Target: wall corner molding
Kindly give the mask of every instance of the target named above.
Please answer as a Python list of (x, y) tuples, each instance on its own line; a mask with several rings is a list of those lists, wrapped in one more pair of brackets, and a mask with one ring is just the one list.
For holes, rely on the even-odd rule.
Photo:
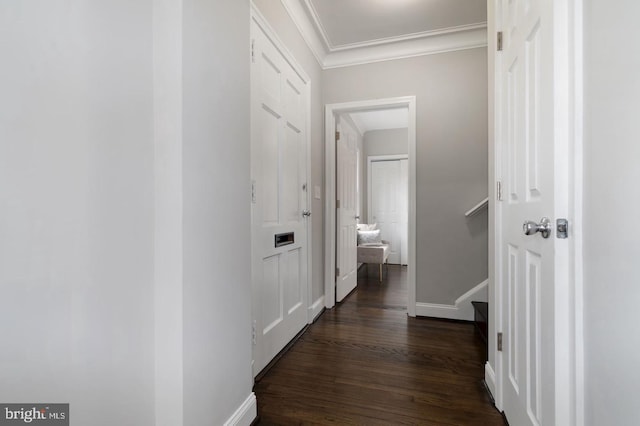
[(298, 0), (281, 0), (282, 4), (297, 28), (305, 42), (320, 65), (322, 69), (328, 69), (422, 56), (470, 49), (487, 47), (488, 43), (487, 34), (487, 23), (484, 22), (403, 36), (341, 46), (330, 46), (327, 37), (323, 33), (312, 10), (306, 12), (304, 7), (310, 7), (307, 2), (302, 3)]
[(424, 303), (420, 302), (416, 303), (416, 316), (422, 316), (433, 317), (458, 320), (473, 321), (474, 317), (473, 307), (470, 301), (487, 301), (487, 297), (488, 279), (487, 279), (470, 290), (458, 298), (453, 305), (444, 304)]
[(257, 417), (257, 401), (255, 393), (251, 392), (247, 398), (228, 420), (224, 424), (224, 426), (250, 426)]

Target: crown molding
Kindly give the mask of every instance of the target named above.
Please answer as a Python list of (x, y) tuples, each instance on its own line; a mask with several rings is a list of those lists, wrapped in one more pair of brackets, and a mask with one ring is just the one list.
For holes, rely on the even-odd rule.
[(330, 46), (329, 51), (332, 52), (350, 49), (360, 48), (393, 43), (400, 43), (411, 40), (420, 39), (462, 32), (467, 32), (480, 29), (481, 30), (487, 28), (487, 23), (485, 22), (446, 28), (398, 36), (371, 40), (364, 42), (352, 43), (334, 46)]
[[(300, 0), (280, 0), (293, 21), (318, 62), (322, 69), (328, 69), (435, 54), (483, 47), (487, 47), (487, 27), (486, 22), (412, 34), (346, 45), (332, 46), (322, 27), (315, 11), (308, 0), (303, 0), (305, 7)], [(309, 9), (307, 14), (305, 6)]]
[(310, 21), (301, 3), (297, 0), (281, 0), (281, 2), (287, 12), (298, 29), (303, 38), (321, 67), (324, 68), (324, 62), (328, 53), (325, 42), (319, 36), (314, 26), (314, 23)]
[(322, 65), (324, 69), (329, 69), (357, 65), (422, 56), (483, 47), (487, 47), (487, 32), (485, 27), (461, 32), (449, 33), (382, 44), (361, 47), (353, 49), (332, 52), (326, 56)]

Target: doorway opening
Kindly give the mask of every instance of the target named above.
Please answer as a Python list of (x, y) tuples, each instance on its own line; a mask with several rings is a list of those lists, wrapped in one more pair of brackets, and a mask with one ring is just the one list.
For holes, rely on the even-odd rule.
[[(415, 96), (402, 97), (351, 102), (326, 105), (325, 116), (325, 188), (326, 192), (325, 263), (325, 308), (332, 308), (336, 302), (336, 292), (338, 281), (345, 271), (338, 271), (337, 258), (339, 239), (337, 235), (340, 219), (337, 215), (339, 205), (337, 196), (340, 189), (337, 177), (338, 162), (336, 136), (337, 125), (341, 122), (340, 118), (348, 114), (352, 117), (358, 113), (372, 113), (388, 110), (404, 110), (406, 119), (406, 161), (408, 194), (407, 199), (407, 236), (406, 240), (407, 286), (407, 312), (409, 316), (415, 316), (416, 300), (415, 248), (416, 242), (415, 234), (416, 226), (416, 100)], [(369, 202), (359, 199), (359, 212), (367, 206), (367, 216), (353, 212), (354, 226), (354, 231), (356, 216), (361, 216), (364, 221), (369, 221)], [(344, 234), (349, 241), (355, 241), (355, 230), (351, 237), (345, 228)], [(363, 170), (358, 173), (364, 179)], [(362, 164), (366, 167), (365, 158)], [(364, 181), (361, 187), (365, 187)]]

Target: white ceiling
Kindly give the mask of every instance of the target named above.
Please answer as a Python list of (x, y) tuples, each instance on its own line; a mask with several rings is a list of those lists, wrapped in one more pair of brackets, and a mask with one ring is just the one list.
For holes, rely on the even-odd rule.
[(486, 0), (280, 0), (298, 28), (320, 64), (324, 69), (432, 54), (487, 46), (486, 21)]
[(360, 131), (362, 135), (368, 131), (377, 130), (408, 128), (408, 108), (395, 108), (393, 109), (375, 110), (350, 113), (349, 115)]
[(308, 0), (303, 2), (313, 17), (317, 19), (318, 29), (326, 40), (330, 50), (356, 44), (368, 44), (392, 38), (403, 38), (416, 35), (486, 23), (486, 0)]

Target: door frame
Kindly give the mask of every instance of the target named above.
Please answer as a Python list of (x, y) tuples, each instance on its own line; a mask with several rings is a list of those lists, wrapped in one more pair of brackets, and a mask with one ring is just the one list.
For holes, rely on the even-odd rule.
[(407, 308), (409, 316), (416, 317), (416, 171), (416, 96), (411, 96), (398, 97), (329, 104), (325, 105), (325, 308), (331, 308), (335, 306), (336, 252), (336, 186), (336, 165), (335, 128), (337, 115), (358, 111), (408, 107), (408, 155), (409, 197), (408, 274), (408, 293)]
[[(408, 154), (391, 154), (389, 155), (381, 155), (367, 156), (366, 163), (367, 161), (367, 189), (366, 187), (367, 195), (367, 223), (372, 223), (372, 219), (371, 215), (372, 207), (371, 201), (372, 183), (371, 167), (373, 162), (382, 161), (393, 161), (408, 160)], [(407, 230), (407, 239), (409, 234)], [(402, 264), (401, 260), (400, 262), (401, 266)], [(401, 248), (402, 250), (402, 243)]]
[[(556, 402), (553, 425), (584, 425), (584, 349), (583, 326), (583, 259), (582, 255), (583, 233), (583, 85), (583, 0), (564, 0), (554, 3), (554, 30), (556, 39), (554, 58), (557, 79), (554, 94), (556, 105), (560, 104), (560, 110), (554, 117), (554, 132), (557, 140), (566, 141), (556, 145), (556, 164), (565, 164), (566, 168), (556, 179), (561, 179), (566, 189), (567, 196), (552, 214), (554, 218), (566, 216), (569, 220), (569, 237), (561, 249), (563, 257), (567, 259), (566, 264), (556, 265), (554, 314), (556, 318), (555, 335), (556, 350), (553, 355), (555, 362), (555, 383), (545, 385), (555, 386)], [(502, 268), (502, 202), (498, 201), (498, 184), (502, 178), (503, 141), (501, 131), (500, 103), (502, 98), (500, 68), (501, 56), (497, 49), (497, 33), (501, 30), (501, 0), (487, 0), (488, 56), (489, 182), (489, 330), (488, 340), (489, 358), (485, 366), (485, 381), (499, 410), (503, 411), (503, 353), (497, 350), (497, 333), (504, 330), (506, 320), (502, 312), (504, 284), (500, 272)]]

